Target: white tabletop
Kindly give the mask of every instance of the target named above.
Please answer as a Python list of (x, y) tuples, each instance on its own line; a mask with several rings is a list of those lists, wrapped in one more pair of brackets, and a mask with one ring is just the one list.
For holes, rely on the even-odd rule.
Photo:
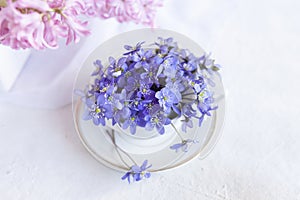
[[(213, 57), (223, 66), (221, 71), (226, 92), (226, 116), (225, 125), (221, 137), (212, 153), (204, 160), (196, 159), (183, 167), (162, 173), (154, 173), (150, 179), (129, 185), (120, 179), (122, 174), (101, 165), (89, 155), (80, 142), (74, 128), (70, 99), (64, 99), (65, 106), (51, 110), (23, 103), (21, 97), (18, 103), (0, 103), (0, 199), (15, 200), (65, 200), (154, 199), (246, 200), (263, 200), (300, 199), (300, 127), (300, 97), (299, 93), (300, 77), (300, 55), (300, 22), (300, 4), (298, 0), (276, 1), (237, 1), (223, 1), (219, 0), (205, 1), (177, 1), (165, 0), (165, 7), (159, 10), (158, 19), (160, 27), (183, 33), (199, 43), (205, 50), (213, 53)], [(34, 82), (28, 72), (31, 66), (27, 67), (16, 84), (15, 89), (20, 89), (27, 76), (29, 82), (24, 83), (29, 89)], [(110, 22), (116, 33), (134, 29), (134, 25), (116, 25), (115, 21)], [(33, 95), (22, 94), (25, 102), (34, 102)], [(1, 93), (0, 99), (10, 99), (10, 93)], [(50, 90), (54, 96), (61, 94), (58, 90)], [(91, 44), (95, 36), (91, 36), (85, 44)], [(40, 61), (31, 65), (41, 65)]]

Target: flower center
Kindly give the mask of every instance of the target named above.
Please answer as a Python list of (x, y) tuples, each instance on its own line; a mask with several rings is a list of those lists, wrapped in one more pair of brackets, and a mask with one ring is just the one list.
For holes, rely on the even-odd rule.
[(100, 108), (96, 108), (95, 112), (97, 113), (97, 114), (101, 112), (101, 109)]

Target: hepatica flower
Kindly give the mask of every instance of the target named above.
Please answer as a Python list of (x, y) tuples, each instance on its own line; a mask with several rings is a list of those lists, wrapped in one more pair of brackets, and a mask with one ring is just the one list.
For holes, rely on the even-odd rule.
[(146, 159), (141, 166), (135, 165), (132, 166), (129, 170), (122, 178), (122, 180), (126, 180), (127, 179), (129, 183), (133, 182), (134, 181), (140, 181), (145, 178), (150, 178), (151, 174), (151, 173), (147, 171), (152, 165), (146, 166), (148, 165), (148, 161)]
[(170, 149), (175, 150), (177, 153), (180, 150), (184, 151), (182, 152), (187, 152), (190, 145), (197, 143), (197, 141), (189, 139), (185, 140), (181, 140), (183, 141), (180, 143), (175, 144), (170, 147)]
[(144, 24), (148, 26), (153, 26), (157, 8), (162, 6), (161, 0), (0, 0), (0, 44), (7, 45), (14, 49), (21, 49), (32, 48), (40, 50), (47, 48), (57, 48), (59, 39), (65, 39), (67, 44), (73, 42), (77, 43), (81, 37), (89, 35), (88, 20), (91, 17), (96, 17), (104, 19), (113, 18), (117, 19), (120, 23), (127, 22), (131, 22)]
[[(176, 42), (171, 38), (164, 39), (158, 37), (158, 41), (154, 42), (152, 46), (144, 49), (144, 41), (139, 42), (135, 45), (124, 45), (125, 49), (123, 54), (116, 58), (110, 57), (105, 61), (95, 60), (94, 64), (96, 68), (92, 75), (94, 82), (86, 87), (89, 87), (84, 94), (80, 93), (84, 100), (85, 107), (84, 120), (92, 120), (95, 125), (105, 125), (110, 122), (113, 126), (118, 126), (131, 134), (135, 134), (140, 130), (151, 131), (155, 130), (158, 134), (162, 135), (166, 133), (166, 127), (173, 128), (182, 142), (170, 146), (171, 150), (187, 152), (191, 145), (197, 143), (197, 141), (186, 138), (184, 134), (196, 126), (200, 127), (206, 118), (211, 116), (212, 112), (218, 108), (214, 101), (214, 95), (212, 91), (213, 85), (210, 78), (219, 70), (219, 65), (214, 64), (214, 61), (206, 55), (201, 55), (197, 57), (188, 50), (179, 48)], [(146, 160), (142, 166), (133, 165), (128, 172), (124, 175), (122, 179), (137, 181), (151, 176), (147, 171), (149, 167)], [(118, 12), (123, 13), (122, 6)], [(120, 6), (118, 3), (113, 6)], [(125, 3), (120, 1), (121, 4)]]

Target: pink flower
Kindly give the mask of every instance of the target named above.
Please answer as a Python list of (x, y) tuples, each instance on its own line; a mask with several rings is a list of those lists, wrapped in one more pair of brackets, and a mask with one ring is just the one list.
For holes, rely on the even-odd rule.
[(153, 21), (157, 8), (161, 6), (160, 0), (7, 0), (6, 7), (0, 7), (0, 44), (10, 46), (15, 49), (26, 48), (34, 48), (39, 50), (46, 48), (58, 48), (58, 39), (65, 38), (67, 44), (79, 41), (81, 36), (85, 36), (90, 33), (87, 27), (88, 22), (81, 20), (82, 16), (99, 17), (104, 19), (111, 18), (116, 18), (119, 22), (123, 22), (134, 21), (132, 22), (153, 26)]
[(101, 17), (102, 19), (102, 14), (106, 8), (105, 9), (106, 5), (106, 0), (85, 0), (86, 8), (84, 13), (86, 16), (93, 17)]
[(109, 18), (114, 17), (120, 22), (125, 22), (132, 21), (136, 23), (141, 23), (147, 25), (153, 26), (153, 21), (155, 17), (156, 11), (157, 8), (162, 6), (162, 4), (160, 0), (106, 0), (106, 5), (102, 15), (103, 18)]
[(18, 0), (12, 3), (12, 0), (7, 0), (7, 6), (0, 11), (0, 43), (5, 45), (10, 46), (14, 49), (27, 48), (34, 48), (39, 50), (46, 48), (57, 48), (59, 38), (66, 38), (66, 43), (68, 44), (73, 41), (78, 43), (79, 39), (79, 36), (85, 36), (89, 34), (87, 27), (87, 22), (82, 22), (77, 18), (85, 8), (84, 2), (79, 0), (57, 1), (49, 1), (47, 2), (39, 0), (34, 1), (28, 0)]
[(85, 2), (82, 0), (70, 0), (66, 1), (60, 1), (62, 2), (58, 5), (60, 6), (52, 9), (58, 9), (58, 15), (56, 11), (52, 16), (51, 15), (52, 20), (57, 20), (57, 25), (59, 26), (59, 30), (61, 30), (61, 36), (66, 38), (67, 39), (66, 44), (68, 44), (73, 41), (76, 43), (79, 42), (80, 38), (79, 36), (85, 36), (91, 33), (89, 31), (87, 28), (88, 21), (83, 22), (78, 19), (78, 16), (85, 12)]
[(44, 39), (43, 37), (44, 31), (45, 26), (42, 19), (41, 14), (45, 12), (50, 9), (47, 3), (43, 2), (31, 1), (17, 1), (13, 2), (9, 0), (7, 2), (7, 7), (3, 8), (0, 13), (0, 41), (2, 44), (10, 46), (15, 49), (23, 48), (23, 49), (32, 47), (37, 49), (41, 49), (45, 47), (45, 46), (50, 47)]
[(139, 2), (135, 8), (136, 9), (132, 12), (134, 13), (133, 18), (136, 23), (141, 23), (145, 25), (154, 26), (154, 21), (157, 9), (157, 8), (162, 6), (163, 5), (161, 0), (139, 0)]

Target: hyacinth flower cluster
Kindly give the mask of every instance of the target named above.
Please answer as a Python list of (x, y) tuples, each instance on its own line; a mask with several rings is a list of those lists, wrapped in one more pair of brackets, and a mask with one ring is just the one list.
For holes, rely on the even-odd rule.
[[(130, 130), (130, 134), (135, 134), (138, 126), (148, 130), (156, 129), (159, 134), (164, 134), (166, 126), (171, 125), (176, 129), (171, 121), (179, 118), (182, 132), (186, 132), (188, 128), (192, 128), (196, 119), (198, 127), (202, 124), (204, 117), (212, 114), (209, 112), (217, 108), (213, 104), (214, 100), (213, 95), (208, 86), (214, 84), (207, 74), (212, 73), (219, 70), (219, 65), (215, 64), (213, 60), (206, 55), (199, 57), (195, 56), (188, 49), (180, 49), (175, 41), (171, 38), (164, 39), (158, 37), (158, 41), (148, 48), (143, 48), (143, 41), (134, 46), (125, 45), (126, 52), (118, 58), (110, 57), (105, 67), (99, 59), (94, 62), (96, 69), (92, 74), (94, 80), (84, 95), (85, 109), (83, 118), (86, 120), (92, 120), (95, 125), (101, 125), (105, 126), (107, 122), (119, 126), (124, 129)], [(194, 142), (182, 139), (182, 144), (173, 146), (172, 149), (176, 150), (179, 148), (186, 150), (186, 145)], [(175, 131), (179, 134), (179, 129)]]
[(39, 50), (47, 48), (57, 48), (59, 39), (64, 38), (67, 44), (79, 41), (80, 37), (90, 34), (87, 18), (94, 17), (105, 19), (114, 18), (121, 22), (131, 22), (144, 24), (148, 26), (153, 26), (155, 16), (157, 8), (163, 5), (161, 0), (0, 0), (0, 44), (8, 46), (14, 49), (20, 49), (33, 48)]

